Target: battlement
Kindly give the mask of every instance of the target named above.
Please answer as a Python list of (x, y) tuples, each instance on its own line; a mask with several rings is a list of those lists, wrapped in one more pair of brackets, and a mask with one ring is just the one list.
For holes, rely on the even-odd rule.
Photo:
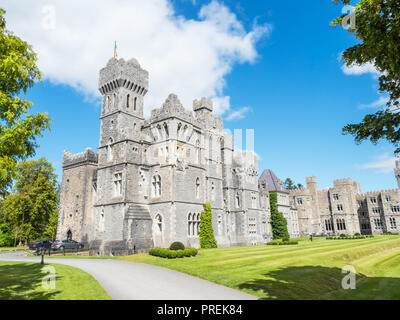
[(208, 100), (204, 97), (203, 97), (199, 100), (197, 100), (197, 99), (193, 101), (193, 110), (196, 112), (202, 110), (207, 110), (211, 112), (213, 111), (213, 104), (212, 100)]
[(151, 117), (150, 122), (155, 122), (173, 116), (175, 116), (192, 123), (197, 123), (191, 111), (185, 109), (176, 94), (170, 93), (160, 109), (153, 109), (151, 113)]
[(88, 164), (97, 164), (98, 162), (98, 153), (90, 149), (92, 148), (87, 148), (85, 151), (77, 154), (73, 154), (68, 151), (69, 150), (64, 150), (63, 154), (63, 158), (62, 165), (63, 169), (70, 167), (83, 165)]
[(306, 181), (307, 185), (309, 183), (317, 183), (317, 179), (316, 176), (310, 176), (306, 177)]
[(309, 189), (303, 188), (299, 188), (301, 189), (294, 189), (290, 190), (290, 196), (305, 196), (309, 195)]
[(111, 58), (108, 62), (106, 67), (100, 70), (100, 74), (98, 87), (102, 95), (106, 94), (120, 87), (124, 87), (129, 90), (143, 96), (147, 93), (149, 85), (149, 74), (147, 70), (142, 69), (140, 65), (136, 59), (131, 59), (126, 62), (124, 59)]
[(353, 185), (354, 182), (353, 181), (351, 178), (343, 178), (341, 179), (337, 179), (333, 181), (333, 184), (336, 188), (336, 186), (349, 185)]
[(400, 191), (400, 189), (390, 189), (386, 190), (372, 191), (370, 191), (366, 192), (361, 195), (365, 196), (377, 196), (383, 193), (399, 193)]

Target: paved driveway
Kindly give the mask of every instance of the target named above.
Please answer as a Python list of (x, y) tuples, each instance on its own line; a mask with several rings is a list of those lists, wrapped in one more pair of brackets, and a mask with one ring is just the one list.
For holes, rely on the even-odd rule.
[[(45, 261), (51, 263), (59, 263), (75, 267), (84, 270), (94, 277), (113, 299), (120, 300), (254, 300), (258, 299), (257, 297), (226, 287), (179, 272), (156, 266), (133, 262), (112, 260), (84, 259), (73, 259), (51, 258)], [(0, 253), (0, 260), (7, 261), (40, 262), (40, 258), (32, 257), (25, 257), (21, 251), (16, 253)]]

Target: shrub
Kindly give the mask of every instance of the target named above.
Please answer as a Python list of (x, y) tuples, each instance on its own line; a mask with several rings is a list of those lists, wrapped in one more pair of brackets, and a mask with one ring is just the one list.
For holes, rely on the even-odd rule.
[(298, 241), (290, 240), (288, 241), (272, 241), (267, 243), (267, 245), (297, 245), (298, 243)]
[(204, 205), (203, 203), (204, 212), (203, 210), (201, 214), (200, 229), (199, 233), (200, 247), (203, 248), (217, 248), (217, 243), (215, 238), (214, 233), (212, 222), (212, 215), (211, 204), (209, 203), (205, 203)]
[(355, 233), (354, 236), (361, 236), (361, 234), (359, 233)]
[(197, 255), (198, 251), (197, 249), (193, 248), (186, 248), (183, 250), (171, 250), (167, 248), (153, 248), (149, 250), (149, 255), (155, 256), (163, 258), (167, 258), (171, 259), (188, 257), (195, 256)]
[(185, 245), (184, 247), (183, 243), (176, 241), (178, 242), (174, 242), (170, 245), (169, 249), (172, 250), (176, 251), (179, 250), (183, 250), (185, 249)]
[(290, 238), (288, 237), (286, 237), (282, 239), (282, 242), (289, 242), (290, 240)]
[(269, 196), (271, 215), (271, 227), (272, 231), (273, 239), (280, 239), (289, 238), (289, 235), (287, 227), (287, 221), (284, 217), (282, 213), (278, 211), (277, 198), (277, 192), (271, 192), (270, 191)]
[(341, 239), (342, 238), (345, 238), (347, 236), (344, 234), (340, 234)]

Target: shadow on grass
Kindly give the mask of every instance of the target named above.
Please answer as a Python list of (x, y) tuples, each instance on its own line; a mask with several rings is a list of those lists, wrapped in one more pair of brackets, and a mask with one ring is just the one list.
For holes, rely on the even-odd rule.
[[(60, 292), (55, 290), (44, 290), (42, 287), (42, 281), (46, 274), (47, 273), (42, 273), (42, 268), (47, 265), (42, 265), (39, 263), (15, 263), (11, 262), (4, 264), (0, 264), (0, 300), (49, 300)], [(56, 281), (60, 280), (62, 277), (56, 275)]]
[(356, 289), (352, 290), (344, 290), (342, 287), (342, 280), (347, 274), (342, 274), (342, 269), (319, 266), (293, 266), (272, 271), (265, 274), (263, 278), (257, 279), (240, 284), (238, 288), (256, 295), (264, 299), (291, 300), (335, 300), (339, 299), (350, 300), (360, 300), (364, 299), (368, 300), (379, 299), (400, 299), (400, 278), (372, 277), (368, 277), (362, 274), (356, 274)]

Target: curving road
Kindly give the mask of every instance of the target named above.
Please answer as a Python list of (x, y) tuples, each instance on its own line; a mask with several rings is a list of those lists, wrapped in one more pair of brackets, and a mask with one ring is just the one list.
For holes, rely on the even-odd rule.
[[(257, 300), (258, 298), (249, 294), (220, 285), (179, 272), (156, 266), (133, 262), (102, 259), (72, 259), (52, 258), (45, 262), (63, 264), (78, 268), (90, 274), (94, 277), (113, 299), (118, 300)], [(17, 252), (13, 253), (0, 253), (0, 261), (40, 262), (40, 258), (32, 257), (26, 257), (24, 252)]]

